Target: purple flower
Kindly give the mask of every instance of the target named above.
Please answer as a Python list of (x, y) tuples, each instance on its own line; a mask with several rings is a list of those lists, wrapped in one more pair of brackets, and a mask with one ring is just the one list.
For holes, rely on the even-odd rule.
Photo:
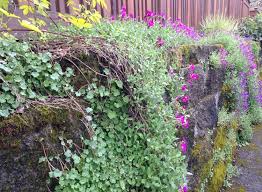
[(242, 53), (245, 57), (249, 65), (249, 74), (252, 75), (253, 75), (255, 70), (256, 70), (257, 67), (255, 59), (255, 54), (254, 56), (252, 48), (250, 44), (242, 40), (242, 42), (240, 44), (240, 48), (242, 52)]
[(194, 64), (190, 64), (189, 66), (189, 70), (192, 71), (196, 70), (195, 69), (195, 65)]
[(183, 91), (187, 91), (187, 85), (183, 84), (185, 85), (182, 85), (181, 90)]
[(239, 73), (240, 89), (241, 89), (240, 96), (241, 103), (242, 109), (243, 111), (247, 112), (249, 108), (249, 99), (248, 84), (247, 73), (243, 72), (241, 72)]
[(190, 75), (190, 79), (194, 80), (198, 80), (199, 76), (198, 74), (193, 73), (191, 74)]
[(259, 104), (261, 108), (262, 106), (262, 80), (259, 80), (258, 83), (258, 92), (256, 98), (256, 102), (257, 100), (258, 106)]
[(150, 19), (147, 23), (149, 28), (153, 27), (155, 24), (153, 19)]
[(189, 96), (183, 96), (181, 100), (182, 100), (183, 103), (188, 103), (189, 99)]
[(146, 15), (146, 17), (153, 17), (154, 15), (155, 14), (151, 11), (147, 10)]
[(187, 142), (185, 138), (183, 138), (183, 139), (180, 143), (180, 147), (183, 154), (186, 154), (187, 150)]
[(188, 189), (186, 185), (185, 184), (182, 188), (182, 185), (179, 189), (179, 192), (188, 192)]
[(189, 120), (183, 115), (176, 115), (176, 120), (180, 122), (183, 128), (188, 128), (189, 126)]
[(165, 43), (164, 40), (160, 37), (158, 37), (156, 43), (158, 47), (162, 47)]
[(186, 25), (182, 23), (180, 19), (177, 19), (172, 25), (173, 29), (178, 33), (183, 33), (187, 36), (193, 39), (197, 39), (196, 40), (200, 38), (199, 34), (194, 30), (194, 28), (186, 26)]
[(121, 10), (121, 18), (124, 19), (126, 18), (127, 14), (126, 7), (123, 6)]

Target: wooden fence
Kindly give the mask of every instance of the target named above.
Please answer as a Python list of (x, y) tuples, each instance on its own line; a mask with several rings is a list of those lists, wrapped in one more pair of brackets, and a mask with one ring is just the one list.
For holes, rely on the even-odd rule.
[[(224, 14), (228, 16), (231, 16), (237, 19), (248, 16), (249, 14), (249, 0), (105, 0), (107, 4), (107, 9), (102, 9), (98, 6), (97, 8), (103, 17), (110, 17), (112, 16), (117, 17), (120, 13), (122, 7), (126, 7), (128, 15), (131, 15), (138, 19), (142, 19), (148, 9), (149, 10), (159, 14), (164, 14), (168, 18), (174, 20), (180, 18), (186, 25), (197, 27), (203, 18), (209, 15), (220, 14)], [(70, 7), (66, 6), (66, 0), (50, 0), (51, 4), (50, 11), (55, 12), (69, 13), (73, 10)], [(73, 0), (77, 3), (83, 4), (83, 0)], [(14, 0), (15, 3), (18, 4), (18, 0)]]

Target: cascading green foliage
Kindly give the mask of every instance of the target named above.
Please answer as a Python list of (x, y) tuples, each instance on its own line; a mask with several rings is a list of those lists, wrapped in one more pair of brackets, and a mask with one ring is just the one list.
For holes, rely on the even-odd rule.
[(71, 68), (63, 72), (59, 64), (52, 65), (50, 62), (51, 55), (48, 53), (37, 54), (31, 51), (28, 43), (24, 43), (17, 42), (15, 38), (9, 38), (1, 37), (0, 40), (0, 106), (0, 117), (6, 117), (27, 100), (45, 98), (49, 94), (62, 96), (66, 95), (66, 91), (70, 91), (73, 89), (70, 85), (70, 77), (74, 74)]
[[(231, 102), (228, 107), (230, 111), (234, 110), (238, 110), (240, 117), (245, 120), (240, 122), (241, 126), (241, 132), (238, 136), (238, 143), (245, 143), (250, 141), (252, 137), (252, 123), (259, 123), (262, 115), (261, 110), (260, 104), (257, 100), (258, 92), (259, 88), (258, 81), (258, 69), (253, 74), (249, 74), (250, 66), (250, 62), (247, 57), (244, 56), (244, 53), (248, 54), (252, 51), (253, 56), (250, 58), (254, 57), (254, 61), (258, 61), (260, 48), (257, 43), (249, 41), (250, 47), (251, 45), (251, 50), (247, 50), (243, 45), (243, 39), (236, 35), (228, 33), (222, 32), (218, 32), (220, 33), (211, 34), (201, 39), (199, 43), (203, 45), (212, 44), (222, 44), (228, 53), (226, 57), (230, 69), (227, 72), (226, 79), (224, 84), (230, 87), (231, 91), (230, 93), (227, 93), (227, 96), (232, 95), (229, 97), (234, 98), (235, 102)], [(240, 80), (240, 76), (241, 72), (247, 73), (247, 86), (246, 90), (248, 95), (248, 111), (245, 111), (239, 106), (242, 95), (243, 89)], [(211, 57), (211, 61), (215, 62), (216, 64), (219, 63), (219, 55), (215, 52)], [(242, 45), (240, 44), (242, 40)]]
[(141, 122), (138, 122), (129, 115), (130, 100), (127, 96), (123, 95), (122, 86), (116, 83), (112, 83), (110, 88), (106, 88), (93, 83), (88, 89), (82, 91), (83, 94), (91, 104), (93, 121), (91, 126), (94, 130), (94, 136), (92, 140), (84, 140), (86, 147), (81, 155), (81, 161), (71, 170), (59, 179), (59, 185), (56, 191), (148, 191), (172, 191), (176, 190), (181, 182), (186, 168), (180, 151), (175, 147), (174, 138), (176, 138), (176, 131), (174, 127), (175, 122), (172, 119), (172, 109), (168, 106), (161, 104), (157, 107), (158, 113), (148, 113), (147, 119), (147, 126)]
[[(50, 172), (50, 177), (59, 178), (59, 185), (56, 191), (81, 191), (85, 190), (102, 191), (175, 191), (185, 183), (186, 167), (185, 159), (178, 146), (176, 134), (176, 124), (171, 103), (164, 103), (163, 96), (167, 89), (173, 98), (180, 94), (180, 86), (183, 82), (178, 73), (173, 79), (167, 74), (169, 65), (166, 52), (169, 47), (185, 43), (193, 42), (185, 36), (176, 34), (170, 28), (163, 29), (159, 27), (148, 29), (144, 24), (128, 22), (124, 23), (116, 22), (112, 24), (108, 23), (99, 25), (95, 28), (88, 31), (83, 30), (83, 35), (90, 36), (101, 33), (100, 37), (106, 38), (109, 43), (116, 43), (120, 50), (118, 54), (126, 55), (132, 72), (127, 75), (127, 82), (132, 90), (132, 95), (128, 94), (123, 90), (125, 86), (121, 80), (116, 77), (107, 79), (103, 84), (98, 79), (94, 79), (92, 84), (77, 91), (71, 85), (73, 70), (68, 67), (64, 72), (58, 63), (50, 63), (51, 55), (47, 53), (34, 53), (31, 49), (29, 44), (18, 42), (14, 39), (2, 38), (1, 45), (1, 98), (1, 116), (6, 117), (26, 101), (32, 99), (45, 99), (48, 95), (65, 97), (68, 92), (84, 99), (90, 104), (87, 113), (92, 113), (88, 117), (94, 131), (91, 141), (84, 138), (85, 147), (80, 157), (73, 151), (66, 151), (64, 155), (75, 164), (75, 168), (64, 172), (56, 168)], [(166, 45), (161, 48), (156, 45), (157, 37), (165, 38)], [(105, 69), (104, 73), (110, 75), (110, 69)], [(174, 63), (172, 68), (178, 68)]]
[[(129, 64), (132, 68), (133, 74), (128, 74), (128, 83), (131, 87), (133, 92), (131, 97), (124, 94), (122, 81), (116, 80), (109, 80), (110, 86), (108, 87), (97, 82), (92, 84), (87, 88), (77, 91), (91, 104), (92, 112), (92, 126), (94, 130), (94, 136), (92, 140), (84, 140), (86, 147), (81, 155), (81, 162), (73, 169), (63, 175), (59, 180), (59, 185), (57, 191), (147, 191), (176, 191), (185, 181), (186, 168), (185, 159), (178, 147), (176, 141), (176, 124), (171, 103), (165, 103), (162, 96), (167, 88), (174, 98), (179, 94), (180, 85), (182, 81), (178, 81), (179, 76), (172, 78), (167, 75), (168, 64), (166, 54), (168, 46), (191, 41), (184, 36), (175, 34), (169, 29), (161, 29), (160, 27), (149, 29), (144, 25), (140, 23), (128, 22), (123, 23), (117, 21), (113, 23), (102, 23), (95, 28), (87, 31), (82, 31), (82, 35), (91, 36), (99, 36), (104, 38), (113, 43), (116, 42), (120, 49), (120, 54), (127, 55)], [(160, 48), (156, 46), (156, 41), (159, 36), (165, 38), (167, 45)], [(136, 114), (136, 108), (143, 114)], [(70, 29), (74, 32), (80, 33), (74, 29)], [(105, 69), (106, 74), (110, 69)]]

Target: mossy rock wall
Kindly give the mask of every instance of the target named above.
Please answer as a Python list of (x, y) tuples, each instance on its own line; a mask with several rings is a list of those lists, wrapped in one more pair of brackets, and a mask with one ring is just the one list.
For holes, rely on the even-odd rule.
[(49, 170), (46, 163), (39, 164), (39, 158), (44, 156), (44, 152), (43, 147), (48, 155), (55, 155), (62, 152), (62, 147), (60, 143), (59, 136), (72, 140), (80, 145), (80, 136), (86, 134), (86, 127), (80, 122), (81, 116), (79, 112), (65, 108), (48, 107), (44, 105), (34, 105), (29, 108), (24, 110), (23, 114), (14, 114), (8, 118), (0, 120), (0, 181), (0, 192), (19, 192), (24, 191), (31, 192), (32, 191), (47, 192), (47, 179)]
[[(66, 108), (60, 108), (48, 107), (45, 105), (34, 105), (24, 110), (22, 114), (14, 114), (8, 118), (0, 120), (0, 191), (6, 192), (35, 191), (47, 191), (46, 182), (49, 170), (47, 164), (39, 164), (38, 161), (41, 156), (44, 156), (43, 146), (48, 155), (54, 155), (62, 152), (62, 147), (58, 138), (62, 136), (67, 139), (71, 139), (75, 142), (81, 144), (80, 137), (82, 135), (87, 136), (87, 129), (81, 121), (82, 116), (79, 112)], [(193, 173), (193, 176), (189, 178), (191, 191), (199, 191), (201, 187), (204, 182), (206, 191), (218, 191), (223, 184), (226, 167), (230, 160), (230, 158), (223, 161), (214, 161), (214, 150), (226, 147), (229, 141), (226, 127), (217, 128), (218, 114), (223, 98), (221, 93), (225, 76), (225, 68), (215, 68), (209, 62), (209, 57), (213, 51), (218, 51), (221, 45), (199, 47), (193, 46), (184, 46), (170, 51), (172, 63), (172, 58), (180, 57), (178, 65), (181, 66), (181, 72), (187, 77), (189, 73), (187, 68), (188, 64), (192, 63), (196, 65), (196, 71), (199, 75), (198, 81), (192, 83), (189, 90), (190, 101), (189, 110), (191, 114), (190, 127), (181, 131), (179, 136), (186, 137), (189, 143), (188, 158), (189, 171)], [(84, 86), (84, 79), (74, 78), (74, 84), (78, 87)], [(87, 74), (89, 80), (94, 76)], [(215, 173), (210, 178), (210, 172)]]
[[(180, 56), (180, 65), (186, 79), (188, 78), (190, 71), (187, 67), (190, 63), (196, 65), (194, 73), (198, 73), (199, 77), (197, 81), (194, 81), (190, 84), (189, 93), (190, 100), (189, 109), (191, 117), (189, 129), (185, 129), (180, 132), (181, 136), (187, 138), (189, 145), (188, 154), (188, 164), (189, 170), (193, 175), (188, 177), (189, 181), (190, 191), (207, 191), (218, 192), (223, 186), (226, 175), (227, 165), (232, 162), (235, 145), (234, 140), (228, 139), (229, 130), (236, 131), (233, 127), (238, 127), (238, 121), (234, 124), (222, 127), (218, 127), (218, 115), (219, 111), (226, 102), (234, 102), (225, 90), (226, 85), (224, 85), (226, 73), (226, 69), (222, 66), (215, 66), (210, 63), (210, 55), (214, 52), (218, 52), (222, 45), (216, 45), (212, 46), (205, 46), (201, 47), (197, 46), (184, 46), (172, 51)], [(218, 153), (225, 154), (223, 159), (216, 158)], [(233, 146), (228, 149), (228, 145)]]

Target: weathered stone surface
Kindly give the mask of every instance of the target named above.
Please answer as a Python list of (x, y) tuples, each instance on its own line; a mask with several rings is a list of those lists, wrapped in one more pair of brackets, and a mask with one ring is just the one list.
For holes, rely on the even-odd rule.
[[(225, 68), (221, 67), (215, 68), (209, 63), (209, 57), (213, 51), (219, 51), (220, 45), (199, 47), (194, 46), (187, 50), (182, 56), (182, 71), (186, 79), (189, 80), (189, 75), (193, 73), (197, 74), (199, 78), (188, 83), (189, 89), (189, 95), (190, 101), (189, 106), (190, 116), (190, 127), (187, 129), (182, 131), (182, 135), (187, 138), (189, 148), (188, 163), (188, 170), (194, 175), (189, 178), (189, 186), (192, 191), (199, 191), (200, 184), (209, 176), (210, 170), (215, 167), (212, 160), (214, 145), (214, 141), (219, 139), (221, 136), (227, 137), (223, 134), (218, 134), (217, 129), (218, 113), (223, 103), (223, 97), (222, 90), (225, 78)], [(217, 178), (211, 178), (209, 185), (208, 183), (210, 189), (214, 190), (218, 185), (217, 191), (222, 182), (218, 182)], [(220, 173), (216, 166), (215, 168), (216, 172), (215, 176), (225, 176), (224, 172)], [(187, 68), (189, 64), (195, 64), (195, 70), (193, 71)], [(224, 171), (225, 167), (221, 161), (218, 167), (223, 167)], [(225, 142), (225, 137), (221, 140)], [(184, 52), (185, 48), (183, 48)]]
[(61, 154), (62, 146), (58, 137), (61, 136), (67, 139), (72, 139), (74, 142), (79, 143), (81, 134), (85, 134), (85, 128), (81, 121), (81, 113), (65, 108), (58, 109), (44, 106), (35, 106), (25, 110), (23, 114), (15, 114), (5, 119), (0, 119), (0, 171), (0, 192), (19, 192), (23, 191), (28, 192), (47, 192), (47, 186), (46, 182), (48, 178), (48, 167), (46, 163), (39, 164), (38, 162), (40, 157), (44, 156), (43, 148), (45, 148), (46, 153), (49, 155)]
[(218, 99), (219, 95), (215, 94), (216, 95), (209, 95), (199, 101), (198, 105), (197, 105), (193, 108), (191, 112), (192, 116), (191, 117), (192, 121), (191, 122), (193, 123), (194, 137), (196, 138), (205, 136), (208, 132), (209, 130), (213, 130), (216, 127), (218, 119)]

